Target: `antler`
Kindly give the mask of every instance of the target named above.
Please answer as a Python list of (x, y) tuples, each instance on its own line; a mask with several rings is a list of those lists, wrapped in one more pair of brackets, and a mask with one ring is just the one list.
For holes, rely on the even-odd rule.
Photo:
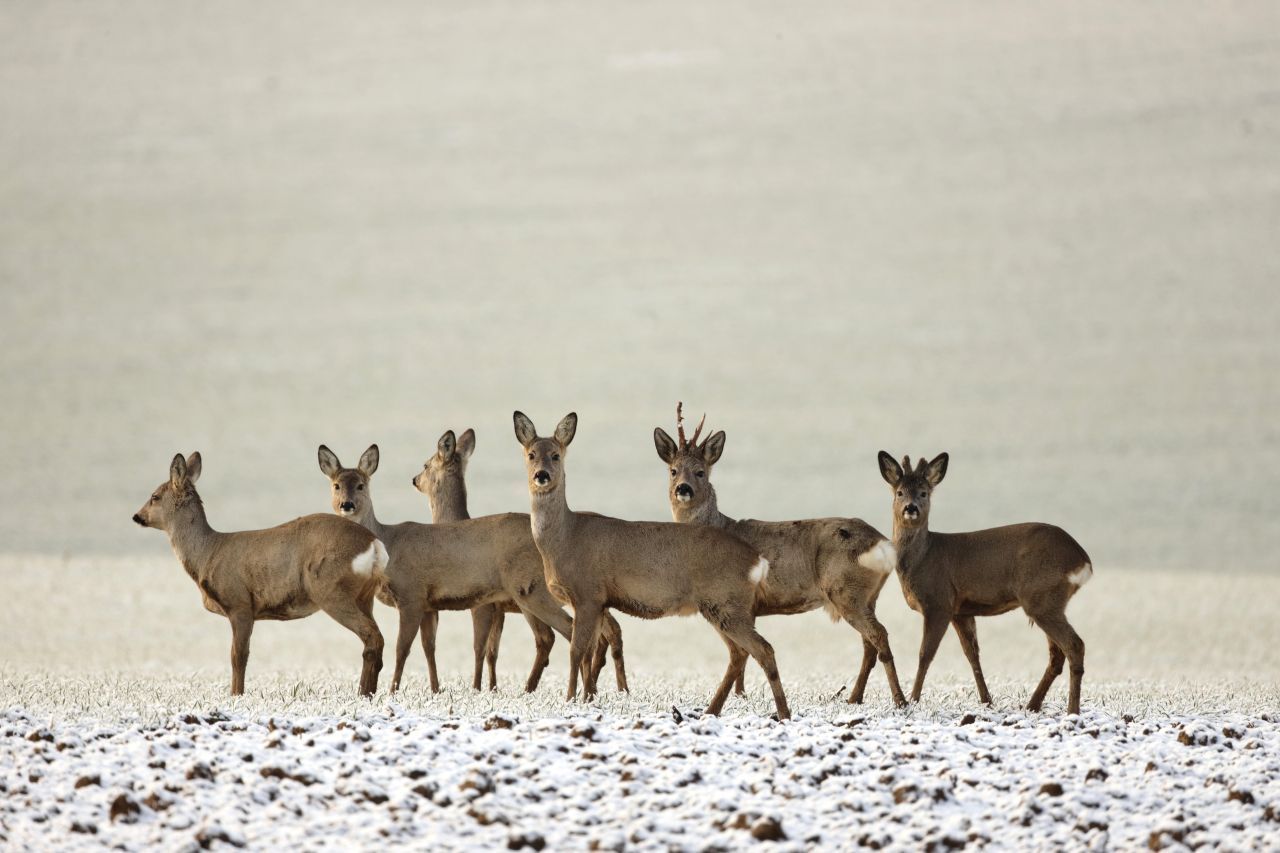
[(678, 402), (677, 407), (677, 429), (680, 449), (683, 449), (692, 445), (696, 446), (699, 437), (705, 423), (705, 412), (697, 426), (691, 439), (686, 439), (683, 425), (682, 406), (682, 402)]

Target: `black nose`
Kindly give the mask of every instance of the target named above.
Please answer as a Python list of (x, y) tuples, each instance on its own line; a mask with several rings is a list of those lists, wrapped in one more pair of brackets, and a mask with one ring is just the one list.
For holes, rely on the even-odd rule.
[(353, 511), (355, 508), (354, 502), (346, 501), (340, 504), (340, 508), (344, 511)]
[(918, 507), (914, 504), (910, 504), (905, 507), (905, 513), (911, 515), (917, 515), (919, 511)]
[(541, 470), (535, 473), (534, 478), (535, 482), (539, 485), (545, 485), (550, 482), (551, 478), (548, 472)]
[(677, 486), (676, 490), (677, 496), (685, 496), (692, 497), (693, 491), (691, 487), (686, 483), (682, 483)]
[(141, 526), (145, 526), (145, 522), (140, 515), (135, 513), (132, 517), (132, 520), (137, 524)]

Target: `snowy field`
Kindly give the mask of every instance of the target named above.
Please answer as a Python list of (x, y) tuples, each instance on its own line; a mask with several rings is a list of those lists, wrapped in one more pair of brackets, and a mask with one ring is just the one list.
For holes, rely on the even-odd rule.
[[(623, 620), (632, 695), (619, 695), (606, 671), (597, 704), (564, 703), (566, 643), (558, 642), (540, 690), (527, 697), (518, 689), (532, 656), (528, 628), (509, 619), (495, 694), (471, 692), (469, 621), (463, 613), (441, 616), (441, 695), (427, 693), (421, 651), (414, 647), (402, 693), (366, 701), (355, 696), (359, 644), (324, 616), (258, 626), (245, 697), (228, 698), (226, 621), (200, 610), (195, 589), (172, 560), (2, 558), (0, 562), (0, 645), (9, 650), (0, 681), (0, 840), (15, 848), (94, 846), (150, 847), (428, 844), (439, 847), (730, 849), (767, 837), (793, 849), (863, 845), (912, 850), (984, 845), (1008, 849), (1128, 849), (1177, 844), (1263, 849), (1280, 845), (1280, 671), (1270, 607), (1280, 594), (1280, 581), (1264, 576), (1101, 570), (1068, 611), (1089, 646), (1082, 718), (1062, 718), (1066, 678), (1059, 679), (1041, 716), (1020, 711), (1044, 664), (1044, 640), (1015, 613), (978, 623), (995, 706), (979, 706), (957, 642), (945, 640), (919, 707), (892, 709), (880, 670), (873, 673), (863, 707), (843, 702), (859, 651), (852, 632), (818, 613), (760, 620), (774, 645), (796, 719), (779, 725), (758, 669), (748, 668), (748, 696), (730, 700), (721, 719), (698, 718), (725, 663), (721, 642), (698, 619)], [(920, 625), (891, 579), (879, 604), (904, 678), (910, 680)], [(385, 635), (394, 636), (390, 609), (377, 607)]]
[(968, 685), (936, 685), (928, 701), (907, 711), (829, 701), (810, 684), (790, 683), (797, 719), (782, 725), (769, 719), (765, 690), (732, 702), (720, 720), (695, 714), (704, 687), (673, 682), (623, 698), (608, 693), (596, 707), (562, 706), (556, 685), (531, 696), (478, 696), (462, 691), (433, 698), (410, 689), (398, 700), (353, 701), (346, 681), (273, 679), (244, 700), (229, 703), (209, 684), (176, 688), (160, 679), (30, 677), (11, 680), (0, 703), (19, 696), (35, 707), (82, 704), (99, 710), (100, 721), (70, 720), (57, 713), (11, 710), (0, 713), (0, 839), (13, 849), (105, 845), (124, 849), (241, 846), (264, 849), (333, 843), (367, 848), (411, 844), (440, 848), (727, 850), (770, 839), (785, 849), (866, 846), (883, 849), (1130, 849), (1173, 846), (1272, 849), (1280, 842), (1280, 731), (1275, 716), (1280, 690), (1202, 687), (1173, 696), (1164, 685), (1093, 685), (1081, 718), (1017, 711), (1005, 684), (997, 684), (995, 708), (976, 708)]

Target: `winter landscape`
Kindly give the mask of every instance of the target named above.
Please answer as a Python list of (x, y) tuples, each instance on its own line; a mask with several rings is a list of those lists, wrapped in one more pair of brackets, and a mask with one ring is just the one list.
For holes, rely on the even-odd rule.
[[(726, 3), (329, 6), (233, 3), (7, 3), (0, 11), (0, 786), (0, 849), (667, 849), (1280, 849), (1280, 489), (1280, 252), (1280, 16), (1272, 4), (1086, 2), (1050, 10), (1009, 2), (742, 7)], [(636, 520), (671, 520), (667, 465), (655, 454), (654, 427), (673, 432), (676, 401), (728, 437), (714, 477), (722, 512), (770, 520), (857, 516), (888, 536), (896, 518), (876, 453), (951, 454), (930, 528), (961, 532), (1032, 520), (1064, 526), (1088, 552), (1095, 573), (1065, 611), (1088, 648), (1080, 715), (1068, 715), (1065, 672), (1038, 714), (1024, 708), (1046, 664), (1045, 635), (1018, 610), (976, 622), (992, 704), (982, 705), (955, 633), (946, 634), (919, 703), (897, 709), (878, 665), (860, 705), (846, 702), (863, 650), (858, 633), (819, 610), (757, 621), (774, 648), (793, 718), (781, 723), (758, 665), (718, 718), (703, 713), (726, 666), (725, 645), (700, 617), (640, 621), (620, 614), (631, 691), (619, 692), (607, 666), (596, 701), (565, 701), (569, 643), (558, 636), (537, 691), (522, 692), (535, 647), (522, 617), (507, 616), (494, 691), (472, 691), (472, 626), (465, 611), (440, 615), (437, 694), (415, 644), (400, 692), (389, 693), (397, 613), (380, 602), (372, 611), (388, 644), (376, 694), (357, 696), (361, 643), (327, 616), (256, 624), (244, 696), (230, 696), (228, 620), (207, 611), (162, 534), (130, 522), (178, 454), (203, 453), (200, 493), (217, 530), (257, 529), (332, 508), (316, 447), (324, 443), (350, 464), (377, 441), (382, 465), (371, 481), (381, 521), (431, 521), (426, 499), (410, 485), (446, 429), (477, 431), (466, 479), (471, 516), (530, 511), (529, 484), (511, 422), (517, 408), (548, 429), (569, 410), (581, 418), (568, 463), (571, 507)], [(876, 606), (909, 691), (923, 626), (890, 576)]]

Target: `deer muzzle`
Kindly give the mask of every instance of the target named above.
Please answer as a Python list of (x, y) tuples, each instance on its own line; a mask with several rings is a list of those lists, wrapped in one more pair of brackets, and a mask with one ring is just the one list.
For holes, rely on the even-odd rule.
[(677, 499), (683, 502), (687, 502), (693, 499), (693, 489), (688, 483), (681, 483), (676, 487), (675, 491)]
[(551, 478), (548, 472), (544, 470), (539, 470), (534, 474), (533, 479), (538, 486), (546, 486), (551, 482)]

